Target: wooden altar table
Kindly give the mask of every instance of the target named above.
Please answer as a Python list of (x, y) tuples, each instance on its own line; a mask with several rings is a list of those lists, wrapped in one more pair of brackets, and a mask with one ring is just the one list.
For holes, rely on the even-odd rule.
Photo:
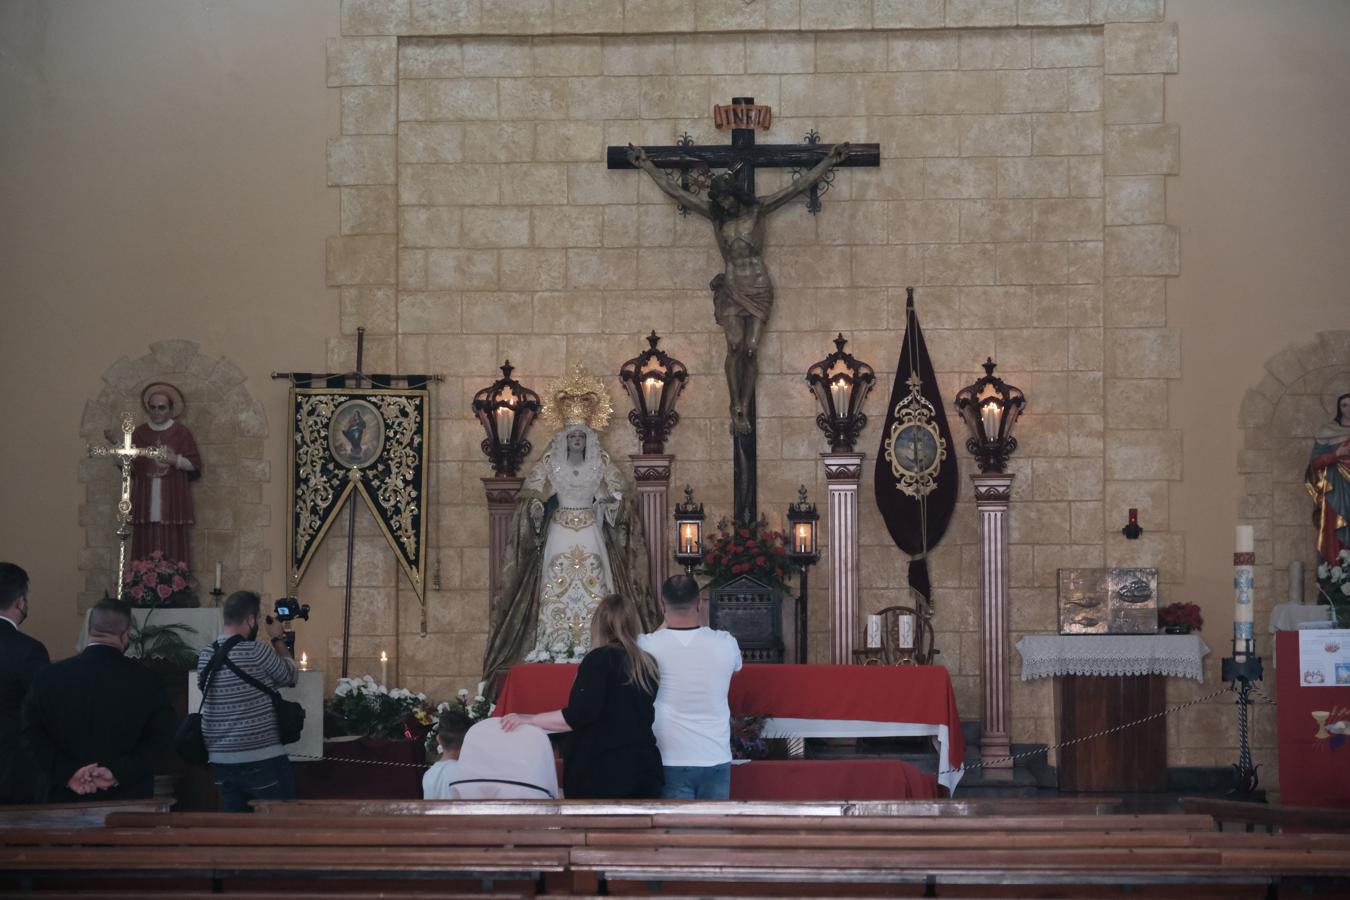
[[(939, 761), (938, 782), (953, 793), (961, 777), (965, 746), (948, 670), (940, 666), (759, 665), (746, 665), (732, 678), (729, 699), (732, 715), (768, 715), (764, 731), (766, 737), (882, 737), (931, 736), (937, 745)], [(544, 712), (565, 706), (577, 668), (571, 664), (522, 664), (511, 668), (500, 693), (495, 714)]]

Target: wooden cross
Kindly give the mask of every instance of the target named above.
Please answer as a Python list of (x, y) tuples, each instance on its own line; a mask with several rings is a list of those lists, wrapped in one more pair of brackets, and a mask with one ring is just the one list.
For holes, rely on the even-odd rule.
[(131, 497), (132, 475), (132, 464), (137, 457), (167, 463), (170, 451), (162, 446), (139, 448), (132, 445), (132, 436), (135, 426), (131, 413), (123, 412), (120, 419), (124, 442), (120, 445), (91, 445), (87, 450), (91, 457), (111, 457), (121, 470), (121, 494), (117, 509), (119, 549), (113, 596), (120, 599), (126, 569), (129, 543), (132, 533), (132, 501)]
[[(738, 97), (728, 106), (715, 107), (715, 117), (718, 127), (731, 129), (731, 145), (696, 145), (688, 138), (677, 145), (642, 147), (641, 151), (656, 168), (679, 173), (679, 183), (683, 192), (697, 194), (699, 189), (690, 187), (691, 171), (730, 170), (739, 190), (751, 195), (755, 193), (755, 173), (758, 168), (790, 168), (802, 173), (815, 169), (832, 153), (833, 145), (819, 143), (819, 136), (813, 130), (802, 144), (755, 144), (755, 130), (767, 130), (771, 117), (770, 107), (755, 104), (752, 98)], [(749, 390), (744, 407), (749, 429), (733, 434), (734, 484), (734, 518), (741, 523), (757, 519), (757, 474), (754, 390)], [(879, 144), (853, 144), (835, 165), (849, 167), (874, 167), (879, 165), (880, 155)], [(607, 164), (610, 169), (635, 169), (630, 147), (610, 146), (607, 150)], [(821, 186), (812, 180), (807, 201), (808, 209), (814, 214), (820, 207)]]

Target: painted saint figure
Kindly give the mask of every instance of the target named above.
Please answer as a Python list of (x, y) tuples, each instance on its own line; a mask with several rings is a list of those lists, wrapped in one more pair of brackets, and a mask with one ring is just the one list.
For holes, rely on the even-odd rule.
[(662, 190), (685, 207), (710, 220), (726, 268), (711, 281), (715, 319), (725, 334), (727, 345), (725, 369), (730, 395), (731, 431), (735, 434), (748, 434), (752, 428), (749, 417), (749, 405), (754, 396), (757, 368), (756, 353), (774, 301), (774, 290), (764, 258), (766, 216), (820, 182), (832, 168), (848, 155), (849, 143), (835, 144), (822, 160), (795, 182), (763, 199), (738, 188), (735, 170), (713, 177), (706, 200), (682, 188), (651, 161), (642, 148), (629, 145), (628, 162), (646, 172)]
[[(137, 447), (162, 446), (168, 450), (168, 459), (162, 462), (141, 458), (132, 461), (132, 559), (144, 559), (159, 549), (167, 559), (184, 562), (190, 568), (190, 533), (195, 520), (189, 483), (201, 477), (204, 468), (192, 432), (175, 418), (182, 408), (181, 396), (175, 388), (162, 384), (152, 384), (142, 393), (142, 402), (150, 420), (138, 426), (132, 433), (132, 444)], [(104, 431), (109, 443), (121, 443), (113, 433)]]
[(1309, 463), (1305, 476), (1305, 486), (1314, 500), (1314, 521), (1317, 527), (1317, 548), (1320, 559), (1330, 565), (1337, 565), (1341, 550), (1350, 548), (1350, 392), (1337, 396), (1335, 418), (1316, 433)]

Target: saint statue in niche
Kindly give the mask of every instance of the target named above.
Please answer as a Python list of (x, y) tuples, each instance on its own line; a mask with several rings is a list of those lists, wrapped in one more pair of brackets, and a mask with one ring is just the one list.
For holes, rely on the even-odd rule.
[(655, 165), (641, 147), (629, 145), (628, 162), (646, 172), (667, 195), (710, 221), (726, 268), (711, 280), (715, 319), (726, 335), (727, 348), (725, 370), (730, 396), (731, 433), (750, 434), (749, 405), (754, 396), (757, 371), (756, 353), (774, 301), (774, 290), (764, 258), (766, 216), (823, 180), (829, 171), (849, 154), (850, 143), (835, 144), (819, 163), (782, 190), (762, 198), (738, 188), (736, 167), (711, 179), (706, 199), (684, 189)]
[[(131, 559), (146, 559), (157, 549), (169, 560), (182, 562), (190, 568), (190, 532), (195, 520), (189, 483), (201, 477), (204, 467), (192, 432), (177, 419), (185, 409), (182, 394), (172, 385), (157, 381), (142, 391), (142, 404), (150, 420), (138, 426), (131, 435), (134, 447), (165, 447), (169, 456), (164, 462), (137, 457), (132, 463), (132, 532)], [(112, 431), (103, 434), (111, 445), (122, 443)]]
[(1309, 463), (1305, 476), (1305, 486), (1314, 500), (1314, 522), (1317, 527), (1317, 547), (1320, 560), (1332, 566), (1343, 564), (1339, 559), (1341, 551), (1350, 548), (1350, 392), (1340, 394), (1336, 397), (1333, 419), (1316, 433)]
[(647, 628), (656, 622), (655, 606), (647, 579), (646, 544), (633, 488), (599, 443), (599, 433), (607, 425), (612, 409), (603, 383), (580, 371), (564, 380), (541, 412), (540, 421), (559, 425), (541, 458), (530, 471), (516, 500), (503, 567), (489, 613), (489, 636), (483, 675), (494, 691), (501, 676), (518, 661), (579, 661), (590, 648), (590, 621), (597, 605), (607, 593), (618, 593), (635, 602)]

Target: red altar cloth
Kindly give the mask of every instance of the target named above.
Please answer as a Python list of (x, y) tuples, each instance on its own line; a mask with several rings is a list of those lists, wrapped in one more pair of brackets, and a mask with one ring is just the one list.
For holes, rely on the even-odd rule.
[(732, 766), (730, 800), (820, 801), (841, 800), (859, 801), (870, 800), (935, 799), (938, 795), (936, 777), (899, 760), (857, 759), (853, 760), (759, 760)]
[[(964, 741), (949, 674), (942, 666), (760, 665), (746, 665), (732, 678), (729, 699), (732, 715), (766, 715), (776, 718), (916, 724), (937, 727), (945, 726), (947, 758), (942, 761), (948, 768), (959, 769), (964, 757)], [(576, 670), (575, 665), (521, 664), (510, 669), (497, 702), (496, 714), (542, 712), (565, 707)]]
[(1331, 733), (1325, 738), (1317, 739), (1318, 726), (1311, 714), (1315, 710), (1328, 712), (1327, 725), (1350, 719), (1350, 686), (1304, 686), (1300, 683), (1299, 648), (1299, 631), (1281, 631), (1276, 634), (1276, 668), (1278, 745), (1280, 785), (1280, 802), (1285, 805), (1350, 809), (1350, 736)]

